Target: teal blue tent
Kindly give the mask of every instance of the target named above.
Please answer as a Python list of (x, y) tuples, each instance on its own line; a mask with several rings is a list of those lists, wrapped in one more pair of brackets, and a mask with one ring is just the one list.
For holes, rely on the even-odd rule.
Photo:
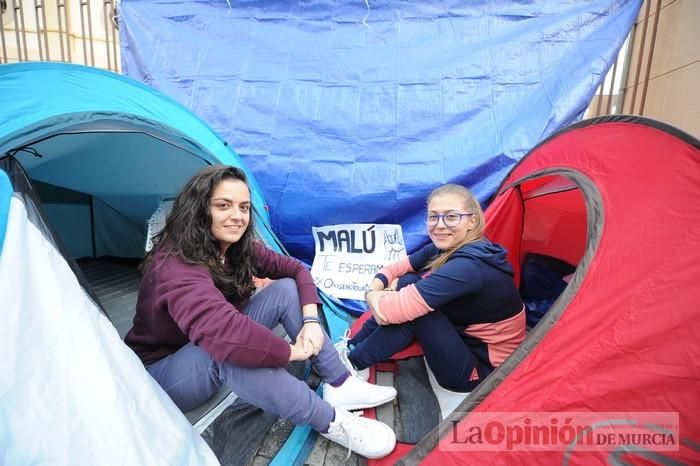
[(208, 164), (222, 163), (244, 168), (252, 181), (254, 209), (264, 229), (268, 224), (263, 198), (256, 182), (234, 151), (203, 122), (184, 107), (153, 89), (121, 76), (91, 68), (55, 63), (27, 63), (0, 67), (0, 154), (14, 156), (22, 165), (36, 185), (50, 219), (73, 256), (77, 258), (106, 256), (139, 257), (143, 254), (146, 221), (155, 210), (161, 197), (175, 193), (194, 172)]
[[(4, 333), (0, 341), (4, 377), (0, 381), (0, 464), (165, 464), (216, 464), (216, 457), (195, 429), (144, 370), (139, 360), (121, 341), (125, 328), (117, 328), (112, 315), (105, 312), (105, 283), (91, 281), (85, 265), (106, 258), (132, 264), (144, 255), (148, 221), (163, 199), (174, 196), (186, 180), (205, 165), (222, 163), (245, 169), (251, 182), (253, 206), (259, 234), (272, 249), (282, 250), (271, 229), (260, 187), (236, 154), (220, 137), (186, 108), (157, 91), (122, 76), (87, 67), (53, 63), (0, 64), (0, 286)], [(130, 278), (131, 295), (120, 297), (121, 306), (132, 309), (138, 280)], [(343, 319), (327, 313), (333, 337), (347, 326)], [(291, 438), (300, 445), (306, 441), (308, 430), (302, 429)], [(337, 310), (327, 301), (326, 309)], [(122, 324), (130, 325), (130, 315)]]

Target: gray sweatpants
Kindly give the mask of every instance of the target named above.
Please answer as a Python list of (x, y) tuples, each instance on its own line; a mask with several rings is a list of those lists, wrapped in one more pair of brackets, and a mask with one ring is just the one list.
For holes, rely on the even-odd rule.
[[(222, 385), (228, 387), (243, 400), (268, 412), (273, 413), (298, 425), (308, 424), (317, 431), (325, 431), (334, 417), (334, 409), (319, 397), (304, 382), (297, 379), (284, 368), (250, 368), (238, 366), (227, 362), (218, 363), (202, 348), (189, 343), (171, 355), (148, 366), (147, 370), (164, 389), (182, 411), (188, 411), (202, 404), (218, 391)], [(289, 336), (297, 337), (303, 323), (297, 287), (294, 279), (286, 278), (274, 282), (252, 296), (242, 312), (255, 321), (271, 329), (281, 323)], [(325, 382), (333, 382), (346, 372), (327, 333), (319, 355), (311, 358), (313, 366)]]

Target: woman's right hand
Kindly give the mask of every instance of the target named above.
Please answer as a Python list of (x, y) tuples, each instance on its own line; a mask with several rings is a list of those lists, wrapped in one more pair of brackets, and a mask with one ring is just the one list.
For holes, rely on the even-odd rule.
[(373, 316), (376, 322), (380, 325), (389, 325), (383, 313), (381, 312), (379, 303), (382, 297), (395, 292), (386, 290), (384, 291), (375, 291), (369, 292), (366, 296), (366, 301)]
[(290, 345), (291, 352), (290, 353), (289, 362), (296, 361), (302, 361), (306, 360), (313, 355), (313, 351), (306, 350), (304, 347), (303, 342), (301, 338), (297, 338), (295, 343)]

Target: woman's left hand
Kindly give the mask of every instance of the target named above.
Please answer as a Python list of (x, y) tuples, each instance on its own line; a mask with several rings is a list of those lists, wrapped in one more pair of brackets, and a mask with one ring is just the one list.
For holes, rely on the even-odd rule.
[(301, 340), (303, 346), (305, 350), (309, 351), (314, 355), (318, 355), (322, 347), (324, 340), (324, 333), (322, 330), (321, 325), (317, 322), (308, 322), (302, 326), (302, 328), (297, 337), (297, 340)]

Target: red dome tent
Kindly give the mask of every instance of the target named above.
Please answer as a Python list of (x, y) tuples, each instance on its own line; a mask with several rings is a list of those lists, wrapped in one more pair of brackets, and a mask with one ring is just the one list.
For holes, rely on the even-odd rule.
[[(510, 172), (487, 210), (489, 238), (506, 246), (519, 275), (524, 254), (531, 252), (550, 255), (578, 266), (568, 287), (515, 353), (471, 394), (459, 409), (413, 449), (401, 462), (408, 464), (605, 464), (616, 456), (634, 462), (674, 464), (670, 459), (700, 465), (700, 285), (700, 141), (674, 128), (645, 118), (618, 116), (588, 120), (562, 130), (537, 146)], [(490, 412), (624, 413), (649, 412), (679, 413), (679, 450), (659, 452), (639, 445), (612, 451), (582, 451), (574, 446), (567, 450), (481, 451), (456, 444), (483, 415)]]

